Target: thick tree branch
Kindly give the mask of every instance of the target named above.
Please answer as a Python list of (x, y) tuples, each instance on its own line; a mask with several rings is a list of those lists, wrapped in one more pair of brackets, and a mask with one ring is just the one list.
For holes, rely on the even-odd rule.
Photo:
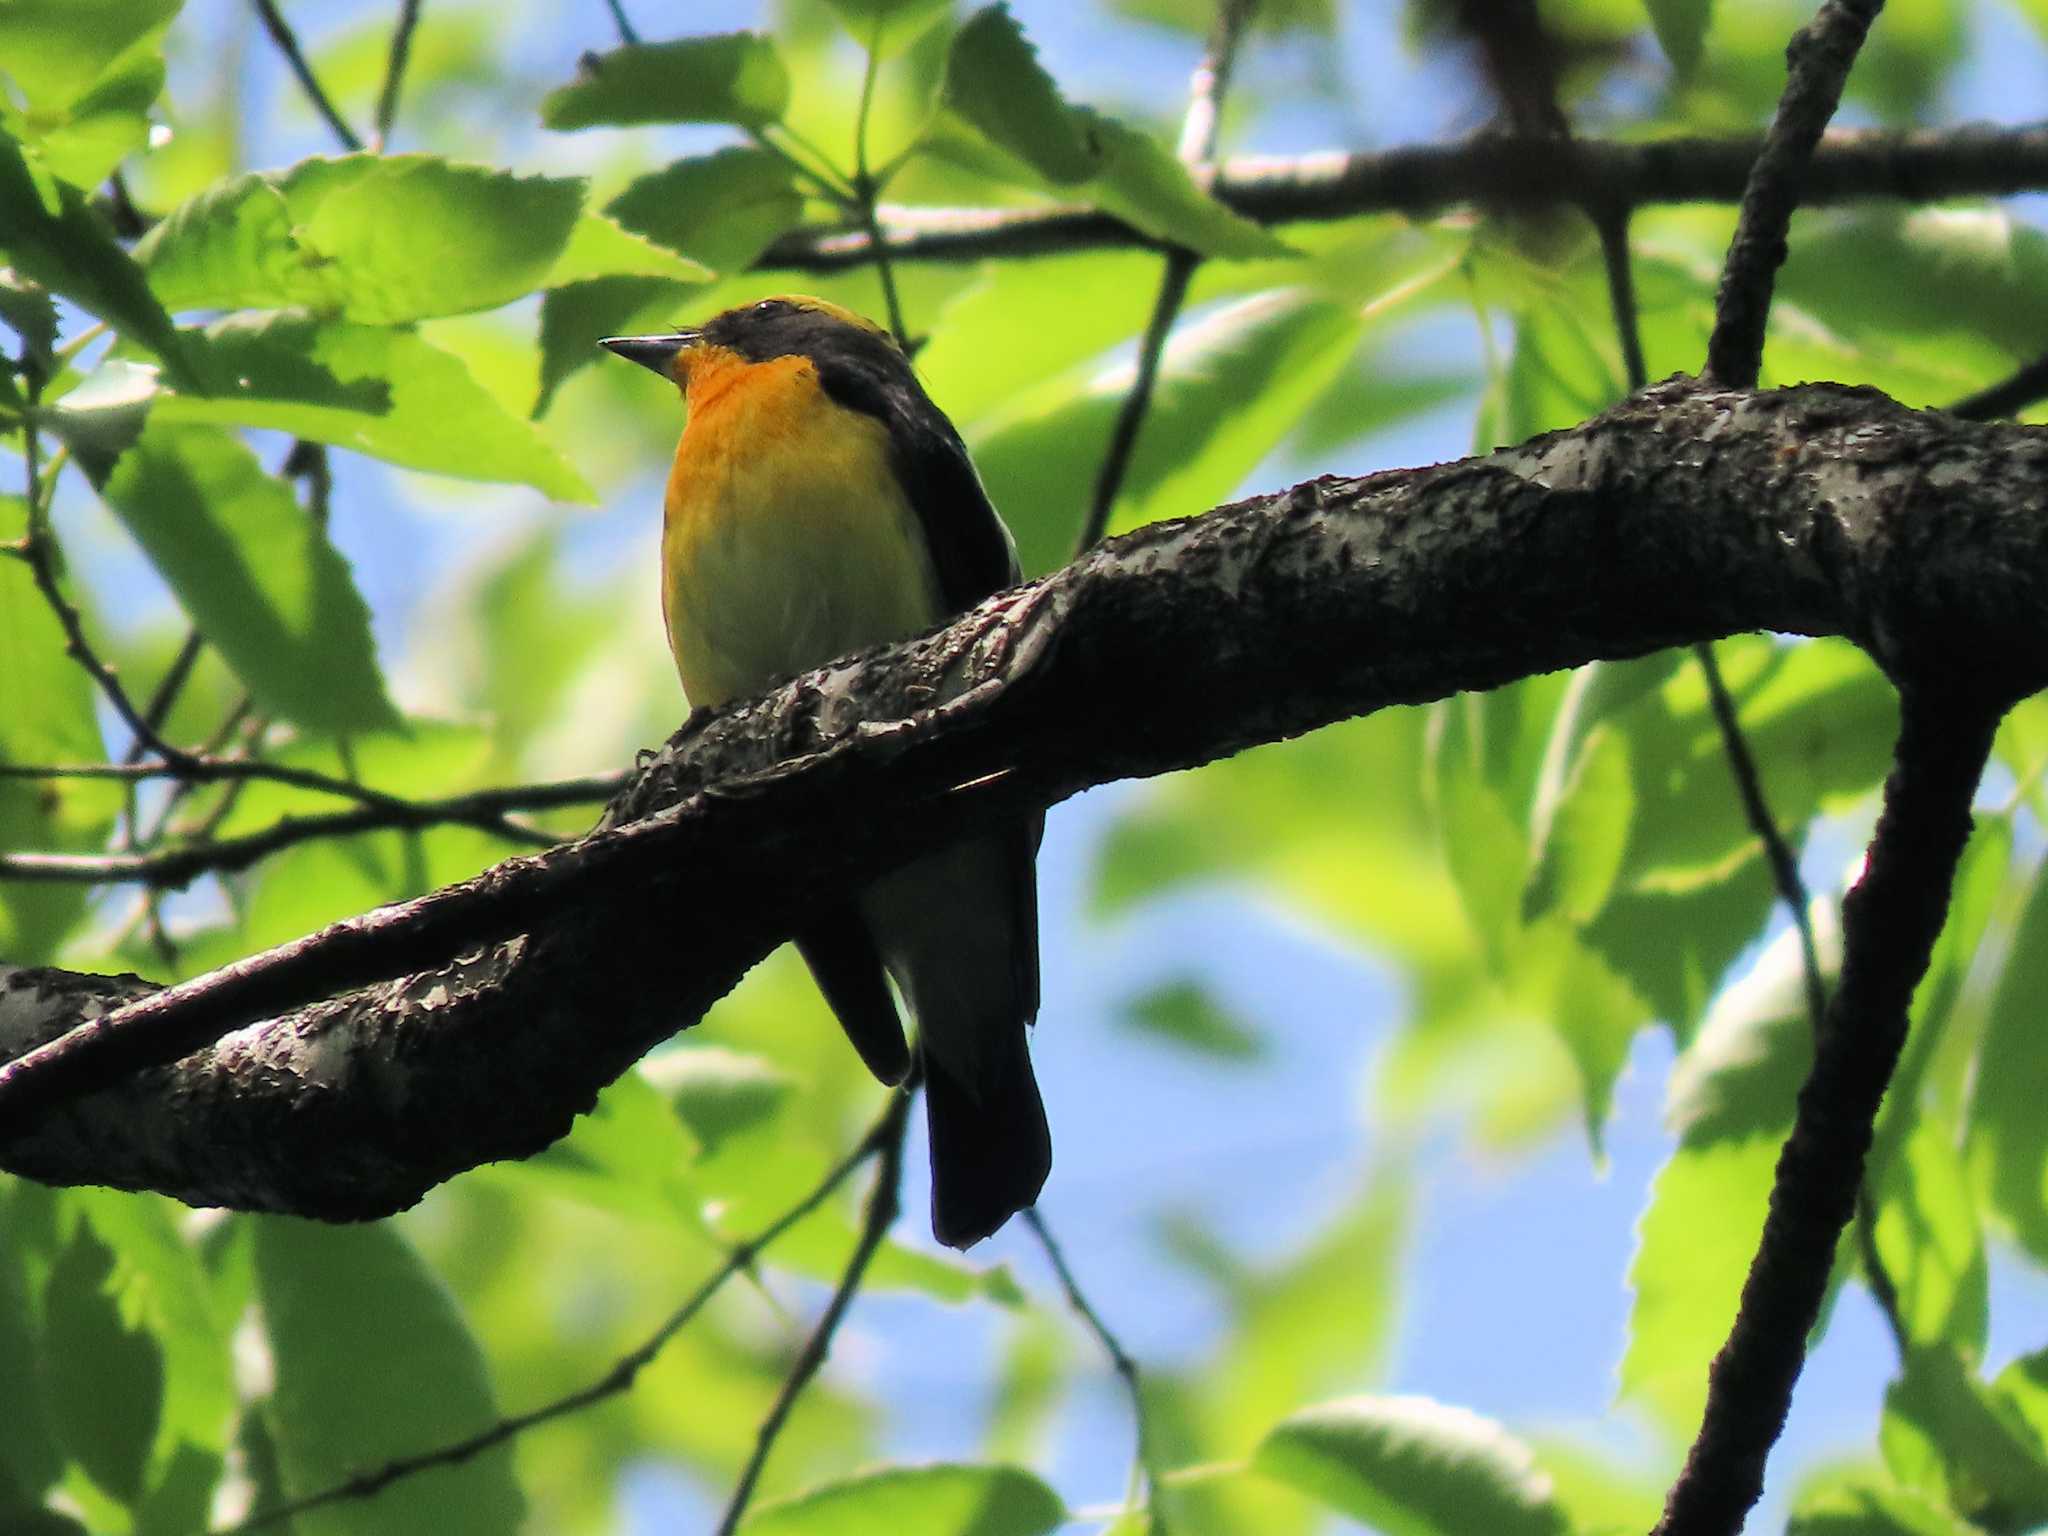
[(1874, 1122), (1907, 1032), (1908, 1009), (1944, 920), (1954, 871), (1971, 830), (1970, 804), (1991, 747), (2003, 702), (1977, 698), (1962, 678), (1927, 687), (1909, 683), (1903, 691), (1902, 728), (1864, 875), (1844, 900), (1844, 965), (1790, 1133), (1779, 1160), (1761, 1242), (1744, 1287), (1734, 1330), (1713, 1365), (1701, 1431), (1669, 1496), (1656, 1536), (1732, 1536), (1761, 1492), (1766, 1459), (1780, 1432), (1826, 1290), (1841, 1232), (1855, 1212)]
[(1884, 0), (1824, 0), (1814, 20), (1795, 34), (1787, 50), (1789, 76), (1761, 153), (1751, 171), (1717, 296), (1716, 321), (1709, 343), (1705, 374), (1723, 385), (1746, 389), (1757, 382), (1776, 273), (1788, 254), (1786, 237), (1792, 215), (1802, 200), (1802, 180), (1837, 106), (1850, 69)]
[[(1678, 380), (1650, 389), (1588, 424), (1479, 459), (1357, 479), (1330, 478), (1111, 540), (1051, 578), (994, 598), (932, 636), (823, 669), (686, 726), (583, 843), (501, 864), (474, 880), (348, 923), (174, 990), (48, 971), (0, 973), (0, 1053), (15, 1055), (86, 1019), (151, 1018), (175, 1026), (151, 1041), (79, 1051), (66, 1074), (19, 1060), (0, 1079), (0, 1165), (35, 1178), (162, 1189), (189, 1201), (334, 1216), (380, 1215), (479, 1161), (527, 1155), (561, 1134), (604, 1084), (654, 1044), (690, 1024), (801, 919), (805, 902), (826, 901), (927, 847), (1105, 780), (1162, 773), (1380, 708), (1750, 629), (1848, 636), (1899, 677), (2012, 701), (2048, 683), (2039, 594), (2048, 587), (2048, 431), (1907, 411), (1873, 391), (1827, 386), (1745, 395)], [(169, 1066), (136, 1069), (209, 1039), (219, 1042)]]
[[(1456, 143), (1294, 157), (1240, 156), (1222, 161), (1212, 190), (1226, 205), (1262, 224), (1329, 221), (1382, 212), (1425, 214), (1464, 204), (1522, 208), (1568, 205), (1607, 209), (1702, 202), (1737, 203), (1764, 143), (1760, 136), (1680, 137), (1640, 142), (1487, 136)], [(2016, 127), (1980, 125), (1908, 132), (1837, 130), (1828, 133), (1791, 185), (1800, 206), (1811, 207), (1877, 198), (1920, 203), (2048, 189), (2048, 123)], [(1108, 248), (1161, 248), (1157, 242), (1096, 209), (1057, 207), (959, 209), (884, 207), (882, 231), (895, 261), (969, 261)], [(757, 268), (829, 271), (857, 267), (871, 259), (864, 230), (797, 230), (773, 243), (755, 263)]]

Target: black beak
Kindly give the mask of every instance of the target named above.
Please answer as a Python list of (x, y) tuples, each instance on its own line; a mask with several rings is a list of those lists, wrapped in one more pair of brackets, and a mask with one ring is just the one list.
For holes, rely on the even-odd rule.
[(700, 339), (702, 332), (695, 330), (683, 330), (672, 333), (653, 335), (603, 337), (598, 344), (619, 356), (649, 369), (665, 377), (671, 377), (670, 367), (677, 354)]

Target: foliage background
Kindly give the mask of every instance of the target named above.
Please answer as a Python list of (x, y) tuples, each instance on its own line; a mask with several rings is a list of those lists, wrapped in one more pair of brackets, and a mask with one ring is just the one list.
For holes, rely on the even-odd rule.
[[(1304, 1530), (1357, 1500), (1307, 1474), (1320, 1500), (1234, 1467), (1287, 1412), (1349, 1392), (1422, 1394), (1503, 1420), (1535, 1446), (1573, 1528), (1646, 1527), (1697, 1412), (1801, 1062), (1797, 976), (1691, 667), (1671, 657), (1360, 722), (1167, 782), (1095, 791), (1053, 814), (1044, 857), (1047, 999), (1036, 1048), (1060, 1151), (1045, 1208), (1096, 1302), (1143, 1364), (1166, 1465), (1223, 1465), (1174, 1496), (1187, 1529)], [(544, 1158), (463, 1177), (398, 1222), (354, 1230), (192, 1215), (157, 1199), (11, 1186), (2, 1205), (0, 1391), (33, 1425), (0, 1453), (20, 1511), (49, 1491), (91, 1529), (180, 1530), (438, 1439), (582, 1384), (646, 1332), (718, 1255), (809, 1187), (879, 1102), (785, 953)], [(873, 275), (697, 278), (658, 250), (601, 250), (563, 298), (556, 255), (512, 243), (510, 304), (355, 290), (342, 305), (387, 348), (431, 343), (453, 371), (401, 359), (377, 451), (335, 453), (327, 534), (348, 568), (261, 539), (291, 517), (274, 471), (309, 416), (168, 396), (104, 493), (66, 472), (52, 507), (78, 601), (125, 677), (160, 677), (194, 619), (210, 636), (165, 733), (202, 740), (247, 688), (273, 717), (276, 754), (414, 796), (616, 769), (680, 718), (653, 600), (654, 506), (678, 418), (659, 386), (623, 367), (574, 367), (597, 332), (793, 287), (882, 311)], [(1578, 219), (1364, 218), (1285, 231), (1296, 251), (1202, 267), (1116, 526), (1304, 477), (1442, 459), (1583, 419), (1624, 388), (1595, 246)], [(2013, 717), (1969, 876), (1979, 923), (1950, 944), (1919, 1118), (1899, 1117), (1877, 1225), (1919, 1348), (1991, 1377), (2048, 1339), (2039, 1138), (2010, 1083), (2030, 1081), (2042, 715)], [(924, 1237), (914, 1148), (908, 1216), (768, 1470), (771, 1498), (880, 1460), (1015, 1461), (1106, 1522), (1124, 1492), (1129, 1412), (1027, 1233), (1014, 1227), (959, 1264)], [(520, 1439), (516, 1449), (299, 1522), (304, 1530), (505, 1529), (522, 1488), (531, 1530), (706, 1528), (853, 1227), (848, 1204), (793, 1235), (754, 1287), (734, 1286), (621, 1398)], [(1100, 253), (898, 272), (931, 391), (963, 427), (1035, 573), (1065, 556), (1129, 367), (1160, 259)], [(1859, 208), (1800, 218), (1765, 377), (1864, 380), (1917, 405), (1960, 397), (2048, 344), (2040, 201), (1923, 212)], [(390, 148), (590, 180), (623, 220), (714, 268), (739, 267), (805, 204), (750, 181), (714, 221), (647, 173), (745, 141), (728, 125), (545, 130), (543, 98), (616, 34), (601, 3), (426, 3)], [(244, 169), (281, 169), (334, 148), (248, 11), (234, 0), (95, 0), (94, 24), (150, 23), (86, 98), (34, 95), (54, 10), (0, 6), (0, 65), (16, 86), (0, 126), (61, 175), (125, 154), (137, 204), (164, 213)], [(131, 891), (0, 884), (0, 956), (185, 975), (477, 869), (505, 849), (475, 830), (312, 843), (163, 903), (164, 945)], [(1282, 153), (1459, 136), (1489, 121), (1486, 88), (1425, 7), (1271, 0), (1224, 117), (1224, 148)], [(1722, 132), (1762, 122), (1800, 6), (1665, 1), (1564, 0), (1545, 14), (1587, 49), (1566, 84), (1580, 132)], [(1749, 639), (1721, 648), (1785, 822), (1816, 818), (1803, 865), (1825, 907), (1862, 839), (1893, 726), (1888, 690), (1854, 652)], [(1975, 1470), (1915, 1443), (1887, 1320), (1850, 1284), (1806, 1376), (1761, 1527), (1866, 1483), (1970, 1508)], [(1893, 0), (1852, 80), (1844, 121), (1904, 126), (2037, 110), (2048, 14), (2040, 5)], [(1171, 142), (1209, 11), (1181, 0), (1019, 4), (1012, 10), (1062, 91)], [(0, 565), (7, 761), (76, 760), (126, 749), (13, 565)], [(1698, 366), (1732, 209), (1650, 209), (1633, 230), (1651, 377)], [(785, 119), (847, 163), (862, 56), (829, 6), (693, 6), (692, 29), (766, 28), (794, 76)], [(323, 621), (298, 636), (233, 632), (253, 606), (149, 533), (182, 453), (283, 590), (264, 599)], [(388, 7), (289, 11), (343, 116), (366, 126), (385, 71)], [(888, 189), (902, 202), (1030, 201), (1044, 181), (955, 124)], [(0, 830), (10, 848), (107, 847), (119, 797), (2, 783)], [(873, 121), (879, 162), (915, 132), (952, 28), (936, 22), (884, 68)], [(205, 253), (151, 268), (159, 297), (184, 320), (328, 296), (223, 285)], [(88, 342), (66, 435), (81, 466), (141, 352)], [(211, 831), (225, 836), (325, 802), (269, 785), (238, 796)], [(387, 186), (325, 232), (376, 231), (398, 195)], [(67, 342), (107, 306), (61, 309)]]

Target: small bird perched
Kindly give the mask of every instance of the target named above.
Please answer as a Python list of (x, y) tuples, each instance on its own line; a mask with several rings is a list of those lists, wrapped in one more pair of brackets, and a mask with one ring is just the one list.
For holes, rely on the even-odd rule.
[[(676, 383), (688, 408), (664, 503), (661, 601), (672, 652), (691, 706), (715, 706), (854, 651), (918, 634), (1020, 579), (1015, 549), (951, 423), (926, 395), (904, 353), (881, 328), (820, 298), (785, 295), (723, 312), (696, 329), (603, 339), (602, 346)], [(892, 1086), (905, 1080), (911, 1059), (885, 976), (893, 977), (916, 1022), (931, 1145), (933, 1232), (941, 1242), (964, 1249), (1034, 1202), (1050, 1169), (1050, 1138), (1025, 1039), (1039, 1005), (1035, 856), (1040, 818), (920, 858), (809, 920), (794, 940), (855, 1049), (879, 1081)]]

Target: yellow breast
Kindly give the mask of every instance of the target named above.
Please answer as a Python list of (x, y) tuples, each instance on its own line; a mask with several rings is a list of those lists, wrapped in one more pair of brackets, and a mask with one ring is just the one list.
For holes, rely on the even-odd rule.
[(663, 603), (670, 644), (691, 706), (717, 705), (854, 650), (916, 634), (942, 617), (937, 584), (918, 521), (891, 468), (887, 431), (879, 420), (838, 406), (822, 390), (810, 361), (792, 356), (754, 365), (708, 347), (690, 361), (688, 419), (667, 489), (663, 545)]

